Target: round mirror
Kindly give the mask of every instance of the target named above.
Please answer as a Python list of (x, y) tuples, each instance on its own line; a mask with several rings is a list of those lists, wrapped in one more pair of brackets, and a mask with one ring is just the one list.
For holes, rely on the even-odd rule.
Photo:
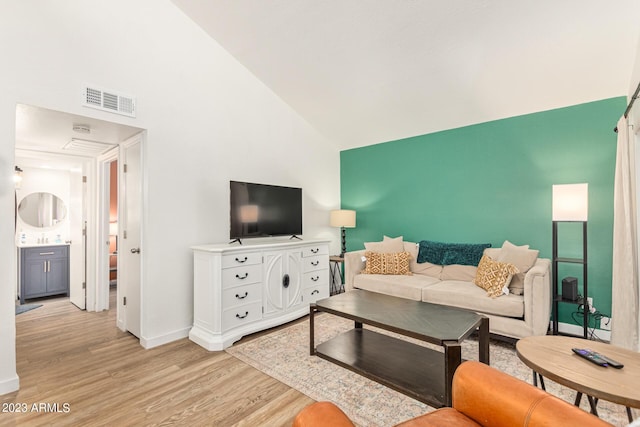
[(18, 213), (23, 222), (31, 226), (41, 228), (53, 228), (66, 218), (67, 212), (66, 206), (62, 200), (53, 194), (44, 192), (32, 193), (23, 198), (18, 206)]

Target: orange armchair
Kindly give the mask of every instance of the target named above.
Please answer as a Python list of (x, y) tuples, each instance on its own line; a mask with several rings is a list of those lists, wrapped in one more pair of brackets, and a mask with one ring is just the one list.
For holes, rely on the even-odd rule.
[[(401, 423), (396, 427), (417, 427), (432, 426), (436, 427), (461, 426), (486, 426), (497, 427), (578, 425), (585, 427), (611, 426), (612, 425), (542, 390), (481, 363), (468, 360), (459, 366), (454, 376), (452, 394), (453, 408), (441, 408)], [(329, 402), (316, 402), (303, 409), (294, 420), (293, 427), (317, 427), (321, 426), (344, 427), (354, 427), (354, 425), (338, 407)]]

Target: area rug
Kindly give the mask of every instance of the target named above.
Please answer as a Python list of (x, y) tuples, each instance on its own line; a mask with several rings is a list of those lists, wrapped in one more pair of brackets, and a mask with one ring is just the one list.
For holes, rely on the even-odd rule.
[[(309, 355), (309, 321), (303, 321), (228, 348), (227, 352), (235, 357), (317, 401), (331, 401), (338, 405), (359, 427), (388, 427), (434, 409), (427, 405), (318, 357)], [(490, 358), (491, 366), (527, 382), (532, 381), (532, 372), (516, 357), (514, 344), (491, 340), (490, 347)], [(353, 327), (353, 322), (323, 313), (315, 316), (315, 344), (323, 342)], [(625, 407), (602, 401), (597, 405), (600, 417), (617, 426), (624, 426), (628, 424)], [(576, 392), (546, 379), (545, 384), (548, 392), (573, 404)], [(478, 360), (478, 342), (471, 339), (463, 342), (462, 357), (468, 360)], [(437, 349), (438, 347), (374, 328), (369, 328), (374, 330)], [(588, 401), (583, 397), (582, 408), (588, 411)], [(633, 410), (633, 416), (638, 416), (637, 410)]]
[(42, 306), (42, 304), (24, 304), (22, 305), (16, 305), (15, 308), (15, 314), (17, 315), (34, 309), (38, 308)]

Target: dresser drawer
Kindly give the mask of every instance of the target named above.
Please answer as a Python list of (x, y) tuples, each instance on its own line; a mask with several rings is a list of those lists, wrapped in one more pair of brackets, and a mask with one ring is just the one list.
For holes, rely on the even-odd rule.
[(222, 269), (227, 268), (245, 266), (249, 265), (262, 264), (262, 257), (261, 253), (250, 253), (242, 253), (227, 255), (222, 256)]
[(304, 257), (311, 257), (319, 255), (328, 255), (328, 245), (324, 245), (310, 246), (303, 248), (302, 255)]
[(327, 283), (313, 287), (307, 288), (303, 290), (303, 301), (306, 303), (311, 303), (315, 302), (320, 299), (327, 298), (329, 297), (329, 287)]
[(303, 272), (307, 272), (311, 271), (329, 269), (329, 260), (328, 256), (324, 255), (319, 256), (307, 257), (301, 259), (302, 266), (303, 268)]
[(261, 302), (255, 302), (234, 307), (223, 311), (222, 318), (222, 324), (223, 330), (228, 330), (237, 327), (242, 326), (261, 319), (262, 317), (262, 306)]
[(325, 270), (321, 270), (309, 272), (303, 274), (303, 288), (314, 287), (320, 285), (326, 286), (328, 290), (329, 284), (329, 273), (328, 269), (323, 269)]
[(250, 265), (234, 268), (229, 268), (222, 270), (222, 287), (225, 288), (235, 286), (260, 282), (262, 279), (262, 267), (261, 263), (256, 265)]
[(255, 302), (262, 302), (262, 288), (260, 283), (253, 283), (255, 284), (250, 284), (224, 289), (222, 295), (222, 306), (226, 309), (234, 308), (237, 306)]

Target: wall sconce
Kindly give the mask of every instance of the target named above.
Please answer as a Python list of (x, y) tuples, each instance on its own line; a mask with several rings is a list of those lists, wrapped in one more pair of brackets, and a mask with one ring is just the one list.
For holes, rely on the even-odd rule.
[(23, 171), (20, 167), (16, 166), (15, 165), (13, 179), (15, 189), (20, 189), (22, 180), (22, 175)]
[(356, 225), (356, 210), (332, 210), (330, 213), (330, 225), (334, 227), (341, 227), (341, 252), (340, 256), (343, 257), (346, 251), (346, 237), (345, 228), (354, 228)]

